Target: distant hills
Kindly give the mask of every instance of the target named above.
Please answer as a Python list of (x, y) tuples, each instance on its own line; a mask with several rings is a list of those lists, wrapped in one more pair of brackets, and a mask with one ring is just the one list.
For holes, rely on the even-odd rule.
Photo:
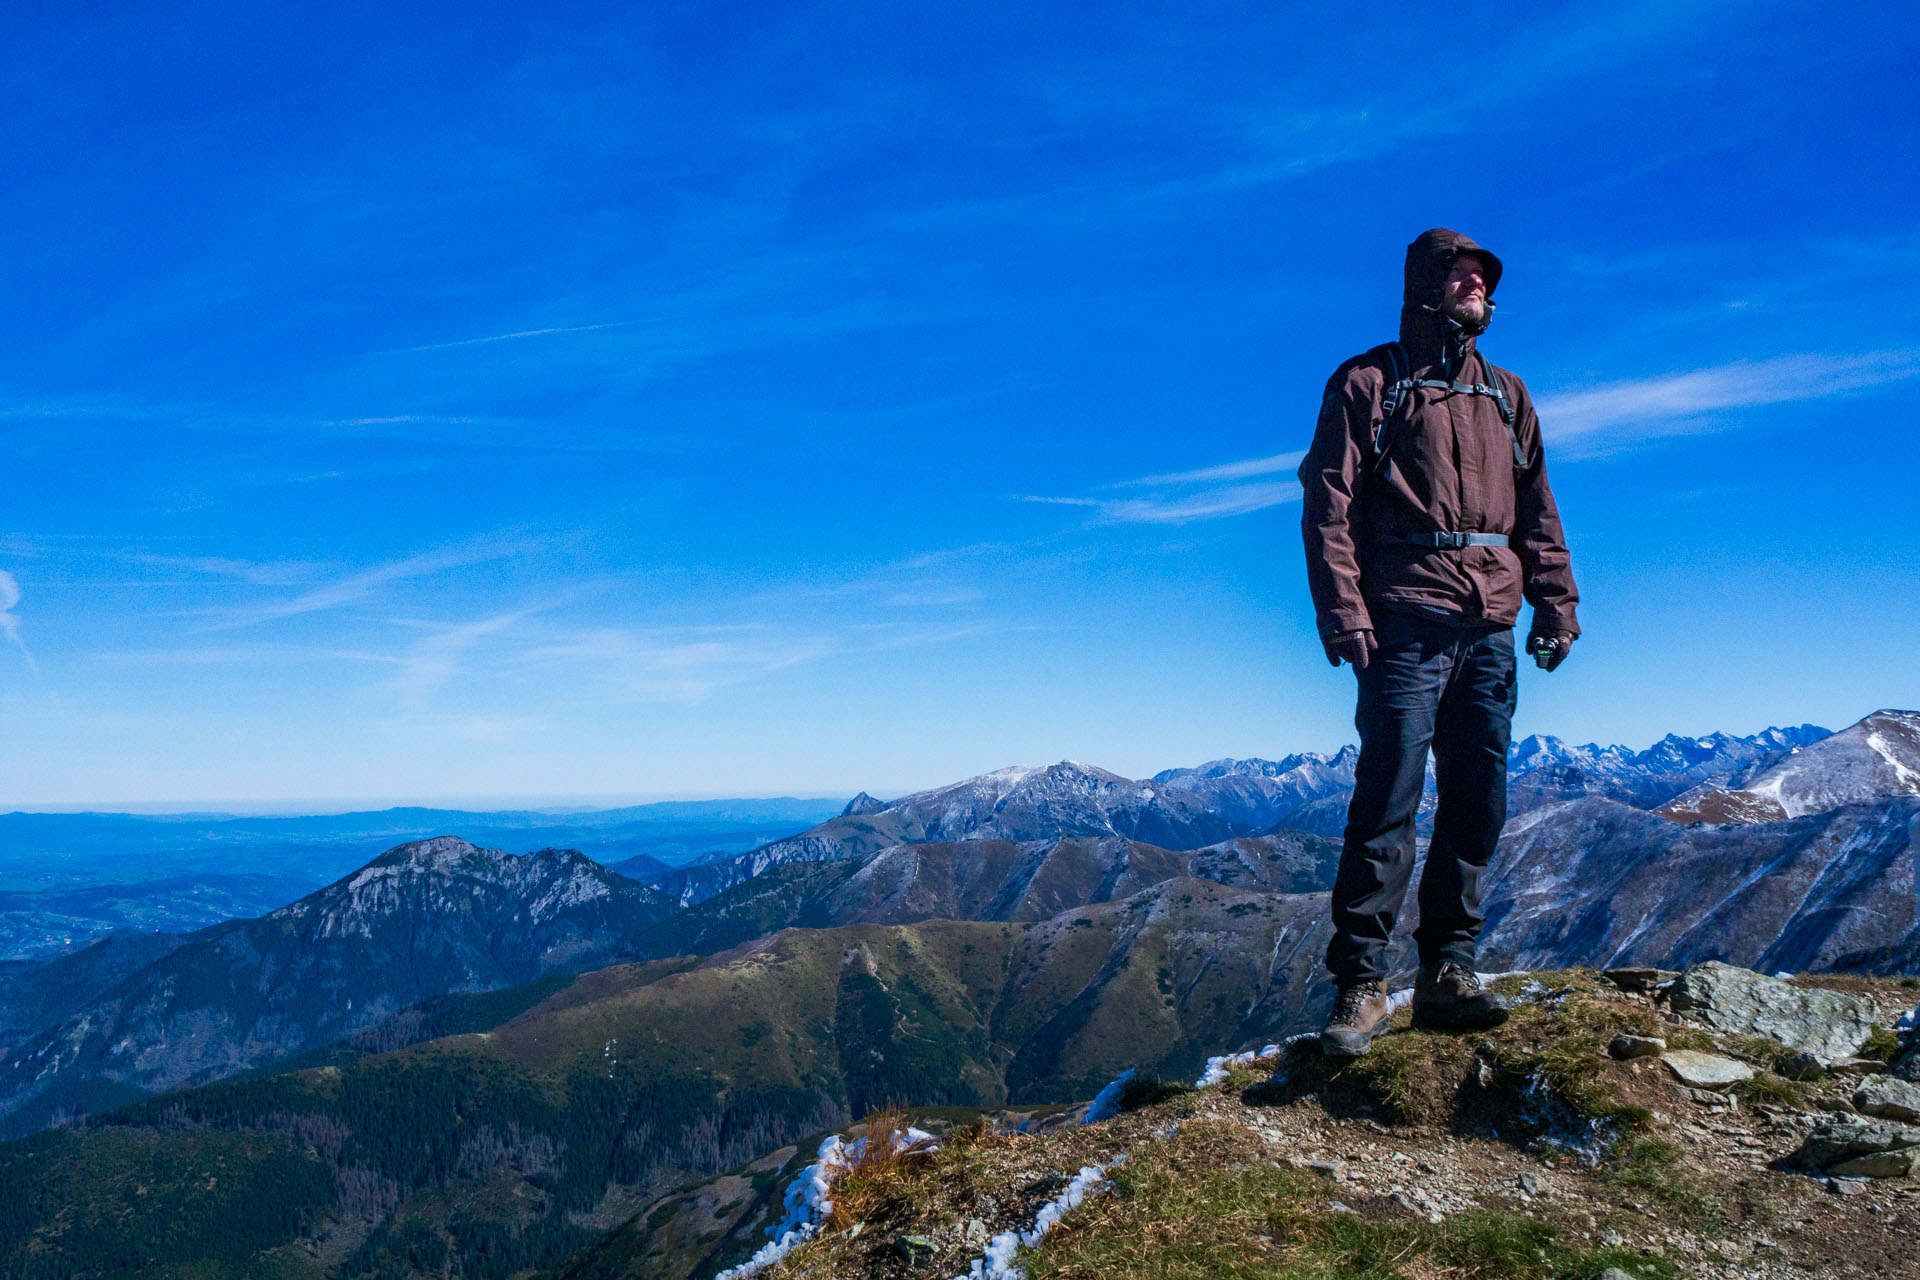
[(839, 812), (839, 800), (778, 798), (667, 802), (613, 809), (485, 812), (415, 808), (294, 817), (0, 813), (0, 961), (58, 954), (120, 929), (185, 933), (231, 918), (259, 915), (345, 875), (365, 862), (370, 851), (442, 835), (458, 835), (478, 845), (521, 853), (543, 848), (575, 848), (605, 865), (622, 864), (631, 872), (646, 876), (705, 855), (741, 852), (809, 827)]
[(611, 873), (578, 853), (548, 850), (517, 858), (443, 837), (391, 850), (348, 878), (264, 917), (221, 924), (187, 937), (58, 1023), (15, 1045), (0, 1062), (0, 1132), (18, 1133), (60, 1117), (227, 1075), (346, 1036), (430, 996), (510, 987), (557, 971), (580, 972), (635, 957), (633, 938), (672, 909), (659, 892)]

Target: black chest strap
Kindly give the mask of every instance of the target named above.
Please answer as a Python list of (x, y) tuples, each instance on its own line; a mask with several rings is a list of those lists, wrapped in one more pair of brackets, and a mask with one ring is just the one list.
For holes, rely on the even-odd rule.
[(1469, 382), (1413, 377), (1407, 355), (1399, 342), (1386, 346), (1389, 377), (1381, 395), (1381, 416), (1373, 431), (1373, 468), (1382, 475), (1386, 473), (1389, 449), (1391, 445), (1390, 430), (1400, 409), (1415, 388), (1435, 390), (1455, 394), (1486, 396), (1494, 401), (1503, 423), (1509, 431), (1516, 471), (1525, 470), (1527, 460), (1518, 437), (1514, 411), (1508, 398), (1503, 382), (1484, 355), (1475, 350), (1487, 382)]

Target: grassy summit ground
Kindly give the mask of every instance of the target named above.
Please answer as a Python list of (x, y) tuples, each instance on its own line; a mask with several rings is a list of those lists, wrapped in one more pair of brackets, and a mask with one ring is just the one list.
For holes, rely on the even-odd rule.
[[(1412, 1031), (1402, 1014), (1371, 1056), (1342, 1065), (1326, 1062), (1309, 1040), (1205, 1090), (1136, 1088), (1137, 1107), (1110, 1121), (1034, 1134), (955, 1127), (932, 1157), (847, 1176), (825, 1231), (766, 1274), (768, 1280), (852, 1280), (963, 1275), (993, 1234), (1026, 1226), (1076, 1169), (1127, 1157), (1107, 1172), (1105, 1185), (1019, 1260), (1035, 1280), (1249, 1280), (1593, 1277), (1610, 1265), (1642, 1278), (1920, 1275), (1910, 1244), (1920, 1224), (1920, 1188), (1908, 1179), (1841, 1196), (1792, 1169), (1789, 1157), (1817, 1111), (1842, 1105), (1858, 1078), (1795, 1083), (1771, 1072), (1786, 1051), (1769, 1041), (1708, 1033), (1672, 1024), (1648, 999), (1613, 990), (1587, 971), (1506, 980), (1507, 990), (1530, 995), (1500, 1030), (1449, 1036)], [(1722, 1106), (1682, 1094), (1659, 1059), (1613, 1060), (1605, 1047), (1621, 1031), (1739, 1058), (1758, 1072)], [(1910, 986), (1848, 982), (1893, 1009), (1913, 999)]]

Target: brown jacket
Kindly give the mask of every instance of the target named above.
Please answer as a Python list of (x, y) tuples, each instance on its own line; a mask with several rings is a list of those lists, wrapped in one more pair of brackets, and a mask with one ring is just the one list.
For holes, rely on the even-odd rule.
[[(1345, 361), (1327, 383), (1313, 442), (1300, 469), (1308, 576), (1321, 636), (1371, 627), (1375, 608), (1424, 606), (1507, 627), (1515, 623), (1523, 596), (1534, 608), (1532, 631), (1579, 633), (1575, 612), (1578, 598), (1557, 508), (1548, 484), (1538, 422), (1527, 389), (1516, 375), (1492, 367), (1476, 352), (1475, 339), (1437, 314), (1440, 292), (1456, 255), (1472, 251), (1486, 262), (1489, 302), (1502, 270), (1498, 259), (1457, 232), (1427, 231), (1408, 248), (1400, 340), (1414, 378), (1486, 384), (1488, 375), (1500, 378), (1515, 418), (1510, 432), (1493, 397), (1427, 388), (1410, 388), (1384, 438), (1387, 468), (1374, 467), (1374, 435), (1390, 374), (1386, 346)], [(1508, 545), (1438, 549), (1410, 544), (1406, 535), (1449, 531), (1508, 535)], [(1516, 434), (1525, 465), (1514, 458)]]

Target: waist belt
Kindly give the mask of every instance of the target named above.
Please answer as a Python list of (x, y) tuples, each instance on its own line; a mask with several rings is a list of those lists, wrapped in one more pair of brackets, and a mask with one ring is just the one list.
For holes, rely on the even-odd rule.
[(1404, 541), (1417, 546), (1440, 549), (1459, 549), (1472, 546), (1505, 547), (1510, 546), (1510, 535), (1472, 532), (1447, 531), (1447, 532), (1416, 533), (1407, 535)]

